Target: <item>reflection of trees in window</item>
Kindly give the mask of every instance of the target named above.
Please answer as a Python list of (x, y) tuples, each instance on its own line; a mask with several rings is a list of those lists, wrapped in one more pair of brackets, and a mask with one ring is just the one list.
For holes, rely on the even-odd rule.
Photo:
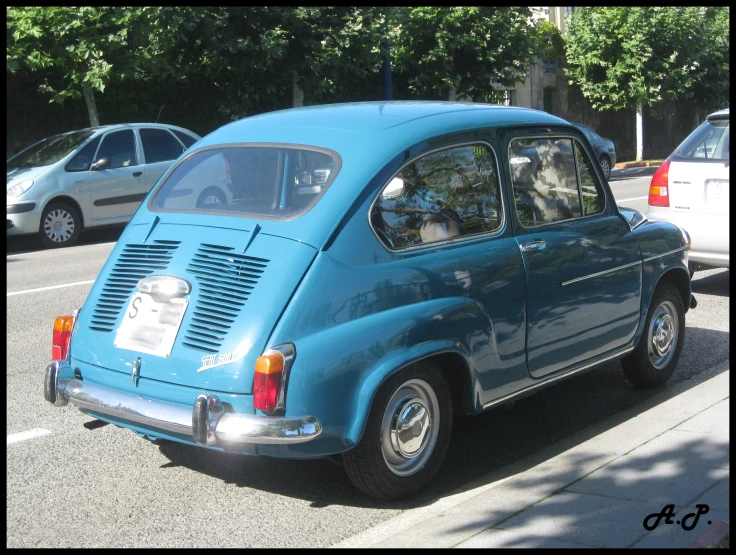
[(604, 204), (604, 196), (599, 184), (595, 179), (589, 159), (576, 141), (575, 147), (580, 179), (580, 186), (583, 198), (583, 210), (585, 215), (595, 214), (603, 210)]
[[(453, 237), (492, 231), (500, 227), (502, 216), (497, 171), (493, 152), (482, 144), (452, 148), (427, 155), (406, 166), (397, 176), (403, 183), (403, 191), (398, 198), (380, 197), (372, 219), (385, 243), (387, 237), (393, 248), (403, 248)], [(432, 233), (422, 233), (432, 226)]]
[(582, 215), (580, 203), (572, 144), (571, 139), (513, 139), (510, 145), (510, 167), (517, 214), (522, 225), (530, 226), (575, 218)]

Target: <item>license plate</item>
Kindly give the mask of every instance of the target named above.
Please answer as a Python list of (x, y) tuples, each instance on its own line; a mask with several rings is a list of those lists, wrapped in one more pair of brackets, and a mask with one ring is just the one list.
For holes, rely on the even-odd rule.
[(712, 180), (707, 182), (706, 183), (706, 202), (709, 204), (715, 204), (728, 203), (729, 199), (729, 181), (725, 180)]
[(188, 304), (187, 300), (177, 298), (165, 303), (156, 302), (150, 295), (135, 292), (129, 304), (120, 326), (117, 331), (114, 345), (119, 348), (132, 350), (164, 357), (169, 357), (181, 323)]

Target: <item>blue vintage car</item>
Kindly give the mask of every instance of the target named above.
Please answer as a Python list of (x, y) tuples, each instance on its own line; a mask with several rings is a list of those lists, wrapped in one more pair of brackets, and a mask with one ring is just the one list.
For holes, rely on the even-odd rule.
[[(439, 469), (448, 448), (454, 413), (476, 414), (617, 358), (627, 376), (637, 386), (659, 386), (671, 376), (682, 351), (687, 309), (695, 307), (687, 266), (690, 237), (674, 224), (647, 221), (638, 211), (618, 208), (590, 143), (577, 127), (544, 112), (503, 106), (438, 102), (369, 102), (287, 110), (251, 117), (221, 127), (187, 150), (161, 178), (127, 226), (80, 310), (55, 322), (51, 364), (45, 373), (44, 398), (59, 407), (70, 403), (89, 416), (130, 429), (149, 439), (161, 438), (235, 453), (296, 458), (339, 456), (351, 481), (366, 494), (384, 499), (404, 498), (425, 486)], [(205, 205), (198, 202), (202, 190), (225, 179), (233, 196)]]

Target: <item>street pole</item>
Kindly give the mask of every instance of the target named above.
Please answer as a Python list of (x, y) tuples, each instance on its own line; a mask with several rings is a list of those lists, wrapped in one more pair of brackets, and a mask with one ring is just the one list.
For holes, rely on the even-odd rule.
[(384, 39), (381, 44), (383, 56), (383, 84), (384, 100), (393, 100), (392, 91), (392, 81), (390, 55), (390, 46), (388, 40)]

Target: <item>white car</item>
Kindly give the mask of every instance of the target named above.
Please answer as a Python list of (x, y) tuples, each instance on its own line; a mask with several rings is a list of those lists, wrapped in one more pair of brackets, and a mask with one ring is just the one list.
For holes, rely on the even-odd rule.
[[(126, 223), (160, 177), (182, 153), (199, 140), (199, 136), (184, 128), (162, 124), (141, 123), (137, 124), (117, 124), (80, 130), (49, 137), (25, 149), (7, 161), (7, 236), (36, 234), (47, 247), (65, 247), (74, 244), (83, 228)], [(213, 200), (217, 192), (212, 189), (207, 194)], [(225, 201), (227, 195), (220, 193), (217, 199)]]
[(684, 140), (659, 168), (652, 177), (649, 193), (649, 210), (646, 215), (649, 220), (671, 222), (685, 229), (691, 237), (691, 250), (689, 254), (689, 265), (691, 276), (695, 271), (713, 268), (729, 268), (729, 149), (730, 139), (729, 108), (712, 114)]

